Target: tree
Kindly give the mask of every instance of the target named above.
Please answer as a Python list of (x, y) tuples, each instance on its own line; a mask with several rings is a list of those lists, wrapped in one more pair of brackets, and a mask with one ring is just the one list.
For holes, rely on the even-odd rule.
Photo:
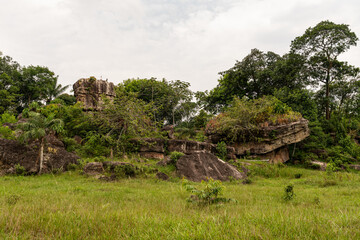
[(223, 107), (227, 106), (233, 100), (234, 96), (241, 98), (245, 96), (250, 99), (254, 99), (259, 98), (265, 95), (272, 95), (277, 88), (287, 87), (291, 89), (299, 89), (305, 86), (307, 78), (303, 67), (304, 57), (297, 54), (285, 54), (283, 57), (271, 51), (267, 52), (263, 52), (257, 49), (252, 49), (250, 53), (241, 61), (237, 61), (233, 67), (228, 70), (218, 73), (221, 75), (217, 87), (209, 92), (201, 93), (196, 94), (197, 99), (204, 105), (206, 110), (215, 113), (221, 111)]
[(179, 80), (173, 81), (167, 81), (165, 78), (159, 81), (155, 78), (151, 78), (149, 79), (127, 79), (123, 84), (125, 93), (130, 94), (136, 94), (137, 98), (142, 100), (147, 103), (152, 104), (153, 119), (158, 122), (164, 121), (167, 123), (172, 123), (174, 124), (191, 115), (193, 109), (192, 107), (196, 104), (188, 104), (192, 99), (193, 94), (189, 88), (190, 84)]
[(63, 128), (63, 121), (59, 119), (56, 119), (51, 116), (45, 117), (39, 113), (34, 112), (30, 112), (29, 115), (28, 121), (20, 124), (19, 123), (18, 128), (23, 131), (19, 137), (19, 140), (26, 143), (31, 140), (37, 140), (40, 142), (39, 155), (39, 170), (38, 174), (41, 174), (43, 166), (43, 156), (45, 141), (45, 137), (49, 134), (55, 132), (61, 132)]
[(325, 103), (326, 119), (330, 119), (330, 110), (329, 106), (330, 102), (330, 84), (334, 81), (349, 73), (342, 68), (345, 64), (338, 60), (338, 56), (348, 50), (352, 46), (356, 46), (356, 42), (358, 39), (355, 33), (351, 31), (348, 25), (344, 24), (338, 24), (328, 21), (322, 21), (315, 26), (307, 29), (303, 35), (294, 39), (291, 44), (291, 52), (299, 54), (307, 58), (306, 66), (316, 84), (321, 83), (325, 84)]
[(56, 76), (54, 72), (50, 71), (47, 67), (37, 66), (29, 66), (22, 69), (22, 79), (19, 84), (20, 90), (21, 95), (22, 93), (21, 101), (22, 105), (28, 106), (33, 101), (44, 101), (48, 100), (48, 88), (52, 88), (55, 82), (55, 90), (58, 76)]
[(1, 114), (8, 110), (12, 110), (15, 109), (16, 105), (16, 100), (20, 95), (18, 94), (19, 90), (19, 89), (14, 83), (13, 79), (11, 78), (4, 72), (5, 73), (0, 74), (0, 114)]
[(64, 91), (69, 88), (70, 85), (67, 85), (63, 87), (61, 84), (57, 84), (58, 77), (57, 76), (53, 78), (52, 77), (51, 81), (45, 90), (46, 98), (47, 96), (46, 103), (48, 104), (54, 99), (61, 95)]

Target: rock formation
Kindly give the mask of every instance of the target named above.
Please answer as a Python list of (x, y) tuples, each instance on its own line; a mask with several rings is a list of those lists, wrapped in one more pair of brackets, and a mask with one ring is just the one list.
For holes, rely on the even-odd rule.
[[(35, 142), (30, 145), (23, 145), (16, 141), (12, 140), (4, 139), (0, 139), (0, 175), (5, 174), (11, 174), (16, 173), (16, 166), (20, 166), (24, 168), (27, 174), (32, 174), (37, 173), (39, 169), (38, 146)], [(53, 135), (47, 135), (46, 140), (47, 144), (44, 150), (44, 160), (43, 173), (55, 171), (62, 171), (67, 170), (67, 166), (70, 164), (76, 164), (79, 157), (73, 153), (67, 152), (65, 149), (64, 144)]]
[[(299, 142), (303, 140), (310, 135), (310, 131), (308, 127), (308, 120), (302, 118), (301, 120), (287, 124), (285, 124), (274, 126), (264, 127), (258, 131), (257, 136), (259, 139), (259, 141), (242, 142), (238, 142), (231, 144), (235, 151), (235, 156), (255, 155), (261, 158), (269, 159), (269, 161), (275, 163), (282, 162), (286, 162), (289, 158), (289, 154), (287, 148), (288, 145)], [(216, 143), (221, 140), (221, 136), (214, 134), (208, 134), (209, 142)]]
[(104, 96), (112, 100), (115, 96), (115, 91), (114, 84), (110, 82), (103, 80), (97, 80), (93, 77), (88, 78), (84, 78), (80, 79), (73, 85), (74, 95), (76, 98), (77, 102), (83, 102), (85, 110), (98, 110), (102, 108), (101, 106), (103, 102), (101, 97)]
[(218, 158), (214, 155), (210, 153), (195, 153), (190, 155), (185, 155), (176, 161), (176, 166), (178, 174), (192, 181), (199, 182), (203, 180), (207, 180), (208, 178), (212, 178), (216, 180), (226, 181), (232, 178), (237, 180), (246, 178), (246, 174), (238, 171), (235, 167), (225, 162)]

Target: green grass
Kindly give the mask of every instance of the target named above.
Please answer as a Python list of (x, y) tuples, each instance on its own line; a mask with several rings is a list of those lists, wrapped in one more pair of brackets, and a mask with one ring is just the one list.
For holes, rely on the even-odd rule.
[[(0, 239), (7, 239), (360, 239), (360, 176), (356, 173), (334, 173), (330, 176), (323, 172), (287, 166), (281, 167), (260, 164), (252, 168), (252, 184), (244, 185), (237, 181), (224, 183), (225, 188), (224, 197), (236, 199), (237, 203), (201, 207), (185, 202), (189, 195), (181, 186), (181, 181), (175, 179), (169, 182), (159, 181), (152, 178), (124, 179), (114, 182), (104, 182), (73, 172), (56, 175), (49, 175), (22, 177), (10, 176), (0, 177)], [(287, 202), (283, 200), (284, 189), (289, 183), (294, 185), (295, 198)], [(302, 173), (301, 178), (297, 179), (293, 176), (297, 173)]]

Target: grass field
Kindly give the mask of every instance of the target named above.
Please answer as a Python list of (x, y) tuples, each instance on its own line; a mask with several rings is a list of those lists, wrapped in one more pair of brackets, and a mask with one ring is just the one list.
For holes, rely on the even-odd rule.
[[(231, 203), (201, 207), (186, 201), (190, 194), (181, 187), (181, 180), (175, 178), (170, 181), (160, 181), (153, 178), (123, 179), (113, 182), (106, 182), (87, 177), (76, 172), (69, 172), (57, 175), (27, 176), (10, 176), (0, 177), (0, 239), (7, 239), (360, 239), (360, 176), (356, 173), (334, 173), (330, 176), (324, 172), (287, 166), (281, 167), (265, 165), (253, 168), (251, 179), (253, 183), (245, 185), (237, 181), (224, 183), (225, 189), (223, 196), (236, 199), (238, 203)], [(290, 201), (283, 200), (284, 187), (293, 183), (296, 196)], [(293, 176), (297, 173), (303, 174), (299, 180)]]

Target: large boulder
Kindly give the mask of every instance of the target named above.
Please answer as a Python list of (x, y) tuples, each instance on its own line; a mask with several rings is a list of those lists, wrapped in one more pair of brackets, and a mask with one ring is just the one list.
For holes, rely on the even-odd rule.
[(113, 83), (103, 80), (97, 80), (93, 77), (88, 78), (84, 78), (80, 79), (73, 85), (74, 95), (76, 98), (77, 102), (81, 102), (85, 105), (83, 106), (85, 110), (102, 110), (102, 96), (105, 96), (111, 100), (115, 97), (115, 88)]
[[(39, 156), (38, 151), (39, 147), (38, 142), (34, 142), (29, 145), (25, 145), (13, 140), (3, 139), (0, 138), (0, 174), (8, 172), (9, 169), (14, 169), (16, 165), (25, 168), (25, 171), (29, 174), (37, 173), (39, 169)], [(46, 145), (44, 149), (44, 164), (42, 172), (44, 173), (56, 171), (62, 171), (66, 170), (69, 164), (76, 164), (79, 158), (76, 154), (72, 153), (66, 151), (62, 142), (53, 135), (46, 136)]]
[(246, 178), (246, 174), (238, 171), (235, 167), (223, 161), (214, 155), (210, 153), (204, 152), (194, 153), (190, 155), (185, 155), (176, 161), (176, 166), (178, 174), (192, 181), (198, 182), (203, 180), (207, 180), (208, 178), (212, 178), (216, 180), (226, 181), (232, 178), (235, 179), (242, 179)]

